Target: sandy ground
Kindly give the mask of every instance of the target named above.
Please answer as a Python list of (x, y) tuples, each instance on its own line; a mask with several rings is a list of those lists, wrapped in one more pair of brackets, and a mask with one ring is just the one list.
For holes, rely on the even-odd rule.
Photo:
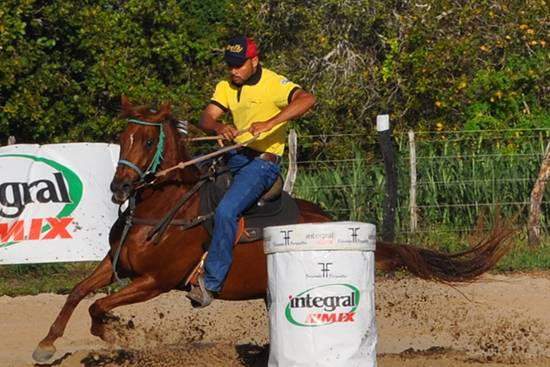
[[(377, 279), (378, 367), (495, 366), (550, 366), (550, 273), (486, 276), (476, 283), (455, 288), (445, 285), (413, 279)], [(148, 302), (116, 309), (114, 313), (120, 318), (116, 325), (117, 342), (110, 345), (90, 335), (87, 308), (97, 296), (83, 300), (70, 321), (64, 337), (56, 343), (58, 351), (49, 364), (38, 364), (33, 366), (225, 366), (266, 366), (268, 337), (267, 316), (262, 301), (238, 302), (217, 301), (205, 310), (193, 310), (182, 292), (171, 292)], [(37, 296), (15, 297), (0, 297), (0, 367), (33, 367), (31, 355), (38, 341), (44, 336), (66, 297), (43, 293)]]

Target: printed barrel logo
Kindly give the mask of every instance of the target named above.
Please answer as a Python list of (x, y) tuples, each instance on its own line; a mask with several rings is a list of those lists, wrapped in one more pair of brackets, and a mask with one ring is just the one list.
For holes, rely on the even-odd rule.
[(350, 284), (344, 283), (337, 284), (327, 284), (311, 288), (302, 292), (295, 296), (290, 295), (288, 303), (285, 310), (286, 319), (292, 324), (302, 327), (315, 327), (324, 326), (336, 323), (350, 323), (355, 322), (356, 311), (360, 301), (360, 292), (358, 288)]
[[(9, 172), (11, 167), (15, 171), (15, 167), (28, 167), (27, 181), (21, 180), (6, 179), (6, 173), (0, 184), (0, 247), (7, 247), (15, 244), (20, 241), (27, 240), (69, 239), (73, 238), (66, 228), (74, 221), (71, 215), (78, 206), (81, 200), (83, 192), (83, 184), (77, 174), (67, 167), (51, 159), (27, 154), (5, 154), (0, 156), (3, 170)], [(36, 162), (41, 165), (35, 167)], [(24, 213), (27, 208), (32, 209)], [(27, 164), (30, 159), (31, 165)]]

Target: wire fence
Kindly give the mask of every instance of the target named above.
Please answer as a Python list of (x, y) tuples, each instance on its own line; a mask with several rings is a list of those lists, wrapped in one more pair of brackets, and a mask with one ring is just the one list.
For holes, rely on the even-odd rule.
[[(519, 221), (527, 219), (533, 185), (538, 176), (540, 168), (550, 136), (550, 129), (534, 129), (486, 130), (474, 131), (432, 131), (415, 133), (416, 207), (418, 224), (414, 231), (421, 233), (437, 229), (460, 233), (472, 231), (483, 216), (492, 217), (498, 209), (505, 216), (518, 215)], [(385, 178), (384, 167), (376, 139), (371, 135), (348, 134), (298, 136), (298, 146), (331, 148), (337, 146), (340, 153), (335, 157), (325, 151), (318, 152), (319, 159), (301, 158), (312, 154), (311, 150), (302, 155), (298, 154), (298, 174), (294, 190), (295, 195), (318, 203), (337, 220), (362, 220), (382, 222), (385, 197)], [(397, 233), (407, 236), (411, 231), (411, 147), (407, 132), (393, 134), (397, 156), (398, 184)], [(550, 215), (550, 197), (544, 194), (541, 210), (541, 221), (543, 230), (548, 227)]]
[[(506, 216), (517, 216), (520, 222), (526, 222), (530, 204), (530, 196), (534, 183), (537, 178), (550, 136), (550, 128), (532, 129), (486, 130), (470, 131), (428, 131), (415, 133), (416, 211), (418, 221), (414, 233), (428, 233), (434, 229), (458, 234), (473, 231), (482, 216), (489, 218), (499, 209)], [(295, 196), (317, 203), (336, 220), (358, 220), (381, 224), (384, 216), (386, 175), (376, 133), (366, 134), (323, 134), (298, 136), (298, 173), (293, 192)], [(408, 132), (397, 132), (393, 137), (397, 159), (398, 185), (396, 216), (396, 234), (406, 237), (413, 231), (411, 219), (411, 150)], [(541, 229), (547, 232), (550, 227), (550, 196), (545, 192), (541, 205)]]

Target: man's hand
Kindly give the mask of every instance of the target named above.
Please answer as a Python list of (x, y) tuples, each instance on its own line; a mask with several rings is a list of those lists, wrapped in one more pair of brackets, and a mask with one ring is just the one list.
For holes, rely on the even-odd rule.
[(265, 121), (265, 122), (253, 122), (248, 130), (252, 135), (257, 136), (261, 133), (267, 131), (271, 130), (273, 128), (273, 124), (270, 122)]
[(230, 125), (220, 124), (220, 127), (216, 129), (216, 133), (219, 135), (223, 136), (224, 139), (228, 140), (232, 140), (238, 135), (238, 131), (234, 126)]

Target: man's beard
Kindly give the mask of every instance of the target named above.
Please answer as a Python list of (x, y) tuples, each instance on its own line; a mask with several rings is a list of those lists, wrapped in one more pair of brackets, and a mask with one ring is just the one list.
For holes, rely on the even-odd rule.
[(231, 77), (231, 79), (232, 83), (238, 86), (242, 86), (245, 82), (243, 79), (239, 78), (237, 78)]

